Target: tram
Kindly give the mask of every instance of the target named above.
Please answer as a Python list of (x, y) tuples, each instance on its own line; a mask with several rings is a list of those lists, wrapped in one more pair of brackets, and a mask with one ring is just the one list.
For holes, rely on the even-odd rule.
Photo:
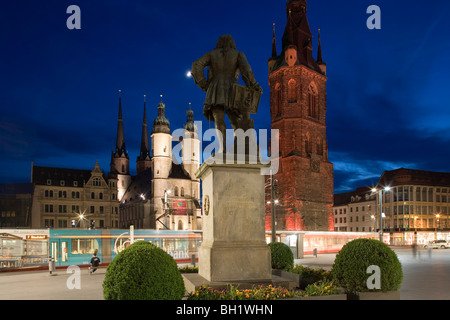
[(187, 231), (163, 230), (120, 230), (116, 229), (108, 230), (49, 229), (49, 254), (53, 259), (56, 266), (60, 266), (79, 265), (77, 266), (89, 265), (92, 257), (95, 252), (100, 259), (102, 264), (109, 264), (119, 252), (135, 241), (143, 240), (151, 243), (161, 248), (174, 258), (177, 263), (186, 263), (191, 262), (192, 256), (197, 256), (197, 250), (201, 242), (201, 232)]

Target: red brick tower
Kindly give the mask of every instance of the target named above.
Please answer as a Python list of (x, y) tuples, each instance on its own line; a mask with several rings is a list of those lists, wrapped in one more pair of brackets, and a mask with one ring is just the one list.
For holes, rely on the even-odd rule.
[[(333, 194), (333, 164), (328, 161), (328, 149), (326, 131), (326, 66), (322, 59), (320, 39), (320, 33), (317, 60), (312, 57), (312, 36), (306, 14), (307, 4), (305, 0), (290, 0), (287, 4), (287, 23), (282, 40), (282, 53), (277, 55), (274, 29), (272, 56), (269, 60), (269, 76), (272, 129), (278, 129), (280, 138), (279, 145), (280, 151), (279, 170), (275, 177), (278, 184), (277, 197), (280, 203), (276, 208), (276, 214), (277, 230), (312, 230), (325, 231), (334, 229), (332, 216)], [(266, 231), (271, 229), (271, 217), (269, 208), (266, 218)]]

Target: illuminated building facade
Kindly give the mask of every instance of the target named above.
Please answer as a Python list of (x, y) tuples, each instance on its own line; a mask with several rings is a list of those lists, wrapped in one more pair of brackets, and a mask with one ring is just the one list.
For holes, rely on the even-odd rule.
[[(279, 129), (279, 170), (275, 177), (278, 185), (277, 194), (278, 204), (276, 208), (276, 229), (281, 230), (290, 230), (325, 231), (334, 229), (332, 213), (333, 199), (333, 165), (328, 159), (328, 146), (326, 132), (326, 65), (322, 60), (322, 53), (319, 34), (319, 43), (317, 53), (317, 59), (313, 59), (312, 36), (306, 14), (307, 3), (303, 0), (290, 0), (287, 4), (287, 22), (282, 41), (282, 50), (279, 56), (277, 53), (274, 27), (272, 57), (268, 60), (270, 93), (271, 129)], [(271, 217), (269, 209), (266, 216), (266, 230), (271, 230)]]
[(367, 187), (361, 187), (352, 192), (337, 194), (334, 197), (333, 215), (334, 223), (334, 231), (353, 232), (375, 232), (379, 229), (377, 223), (377, 215), (379, 211), (377, 211), (376, 193), (372, 192), (371, 188)]
[[(129, 158), (126, 152), (122, 115), (122, 107), (120, 100), (116, 151), (112, 151), (110, 175), (117, 177), (120, 203), (120, 228), (127, 228), (132, 225), (137, 229), (188, 230), (194, 230), (201, 229), (200, 180), (194, 176), (200, 164), (200, 143), (194, 123), (192, 109), (187, 110), (187, 120), (184, 126), (184, 133), (182, 143), (182, 153), (181, 164), (172, 156), (172, 137), (169, 120), (165, 117), (165, 104), (161, 101), (158, 105), (158, 116), (154, 119), (150, 145), (147, 125), (145, 101), (140, 153), (136, 161), (136, 176), (132, 176), (129, 171)], [(189, 143), (189, 148), (184, 147)], [(184, 151), (189, 149), (189, 154)]]
[(377, 186), (359, 188), (353, 192), (336, 194), (334, 198), (333, 216), (335, 220), (335, 231), (369, 231), (380, 232), (380, 205), (379, 192), (373, 192), (371, 188), (381, 188), (390, 187), (389, 191), (382, 190), (382, 204), (384, 240), (392, 245), (417, 243), (422, 244), (435, 239), (450, 239), (450, 173), (419, 170), (413, 169), (402, 168), (390, 171), (385, 171), (379, 179)]
[(31, 214), (31, 228), (110, 228), (119, 228), (119, 204), (117, 200), (117, 178), (105, 175), (97, 162), (92, 170), (69, 169), (37, 166), (32, 165), (32, 183), (34, 187)]

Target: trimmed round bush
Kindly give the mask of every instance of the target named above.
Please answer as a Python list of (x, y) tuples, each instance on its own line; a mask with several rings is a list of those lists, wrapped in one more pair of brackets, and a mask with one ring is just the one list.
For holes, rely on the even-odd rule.
[(183, 279), (176, 263), (171, 256), (161, 249), (145, 241), (138, 241), (133, 244), (119, 253), (108, 266), (103, 284), (103, 294), (105, 300), (180, 300), (185, 295), (185, 288)]
[[(336, 256), (331, 273), (336, 285), (342, 287), (345, 291), (354, 293), (357, 292), (380, 291), (384, 292), (391, 291), (395, 291), (399, 289), (403, 279), (402, 266), (395, 252), (385, 244), (377, 240), (361, 238), (353, 240), (346, 244)], [(371, 287), (374, 285), (373, 277), (377, 274), (372, 270), (367, 268), (370, 266), (375, 266), (379, 267), (380, 281), (380, 289), (369, 289), (368, 281)]]
[(277, 269), (285, 269), (292, 268), (294, 264), (294, 258), (293, 254), (291, 250), (286, 244), (279, 242), (271, 242), (273, 243), (269, 243), (269, 245), (271, 252), (271, 260), (272, 268)]

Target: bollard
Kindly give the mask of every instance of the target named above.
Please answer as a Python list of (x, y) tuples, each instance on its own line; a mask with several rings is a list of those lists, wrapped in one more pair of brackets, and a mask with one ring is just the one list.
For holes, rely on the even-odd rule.
[(55, 262), (53, 258), (51, 256), (49, 259), (49, 271), (50, 275), (53, 275), (52, 273), (53, 273), (54, 270), (55, 272)]

